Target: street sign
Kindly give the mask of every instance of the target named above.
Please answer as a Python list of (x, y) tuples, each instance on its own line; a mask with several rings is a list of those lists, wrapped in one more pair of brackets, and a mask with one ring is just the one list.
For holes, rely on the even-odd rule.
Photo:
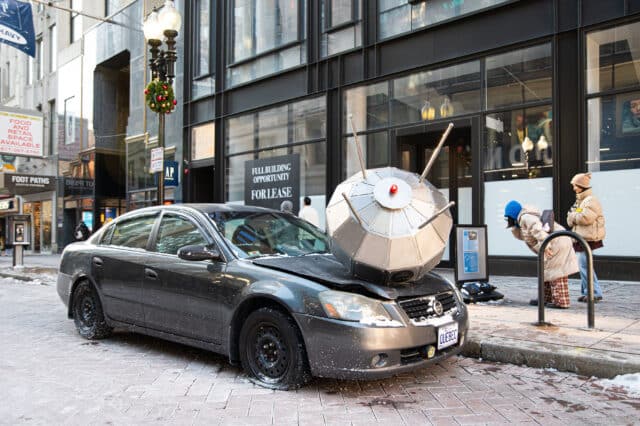
[(164, 148), (158, 147), (160, 148), (153, 148), (151, 151), (150, 165), (149, 172), (152, 173), (161, 172), (163, 169), (164, 152)]
[(179, 185), (179, 177), (178, 162), (174, 161), (165, 161), (164, 164), (165, 165), (164, 180), (165, 186), (168, 187), (172, 186), (175, 187)]

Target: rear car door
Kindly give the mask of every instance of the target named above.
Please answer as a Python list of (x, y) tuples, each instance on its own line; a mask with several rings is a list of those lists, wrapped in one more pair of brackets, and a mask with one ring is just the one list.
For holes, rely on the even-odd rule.
[(158, 214), (152, 213), (117, 222), (108, 231), (98, 249), (92, 255), (91, 261), (92, 273), (102, 294), (105, 311), (108, 316), (118, 321), (140, 325), (144, 325), (144, 315), (142, 305), (142, 284), (144, 273), (144, 266), (148, 254), (146, 250), (150, 235)]
[(145, 322), (147, 327), (204, 341), (215, 343), (220, 343), (222, 326), (220, 319), (219, 295), (224, 282), (225, 263), (221, 261), (189, 261), (180, 259), (177, 255), (179, 248), (189, 245), (201, 245), (214, 246), (213, 240), (197, 222), (194, 218), (182, 214), (165, 212), (162, 216), (144, 273), (143, 295), (144, 299)]

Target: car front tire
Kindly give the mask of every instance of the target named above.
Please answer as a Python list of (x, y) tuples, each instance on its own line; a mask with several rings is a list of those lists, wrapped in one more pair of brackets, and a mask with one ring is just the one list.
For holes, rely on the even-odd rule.
[(262, 386), (278, 390), (285, 390), (296, 389), (308, 382), (311, 377), (309, 370), (305, 348), (299, 329), (291, 317), (278, 310), (270, 308), (261, 308), (251, 313), (242, 328), (240, 335), (240, 357), (243, 368), (249, 375), (252, 381)]
[(74, 292), (72, 306), (72, 311), (75, 325), (80, 335), (85, 338), (91, 340), (107, 338), (112, 333), (112, 328), (107, 325), (104, 315), (99, 297), (96, 290), (92, 284), (87, 281), (82, 281), (77, 287)]

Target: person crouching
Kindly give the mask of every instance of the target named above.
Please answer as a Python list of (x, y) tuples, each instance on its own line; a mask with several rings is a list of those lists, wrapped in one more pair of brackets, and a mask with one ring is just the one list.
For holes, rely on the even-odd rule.
[[(571, 238), (563, 236), (554, 239), (547, 245), (544, 255), (544, 296), (545, 307), (563, 309), (569, 308), (570, 304), (568, 285), (568, 276), (579, 271), (578, 265)], [(507, 221), (507, 228), (511, 228), (514, 237), (525, 242), (534, 253), (538, 254), (542, 244), (549, 235), (543, 228), (540, 211), (532, 206), (523, 206), (518, 202), (513, 200), (506, 204), (504, 216)], [(560, 224), (554, 222), (554, 231), (565, 230)], [(538, 305), (538, 299), (531, 299), (530, 305)]]

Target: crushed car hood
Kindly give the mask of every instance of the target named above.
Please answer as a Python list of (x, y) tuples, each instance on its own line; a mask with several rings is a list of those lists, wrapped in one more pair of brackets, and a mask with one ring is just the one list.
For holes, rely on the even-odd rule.
[(391, 285), (382, 285), (371, 282), (360, 280), (351, 276), (348, 271), (332, 254), (319, 254), (294, 257), (271, 257), (254, 259), (253, 263), (260, 266), (296, 275), (322, 284), (332, 289), (376, 296), (383, 299), (392, 300), (400, 298), (429, 295), (451, 290), (450, 284), (444, 278), (437, 274), (430, 272), (422, 276), (419, 280)]

